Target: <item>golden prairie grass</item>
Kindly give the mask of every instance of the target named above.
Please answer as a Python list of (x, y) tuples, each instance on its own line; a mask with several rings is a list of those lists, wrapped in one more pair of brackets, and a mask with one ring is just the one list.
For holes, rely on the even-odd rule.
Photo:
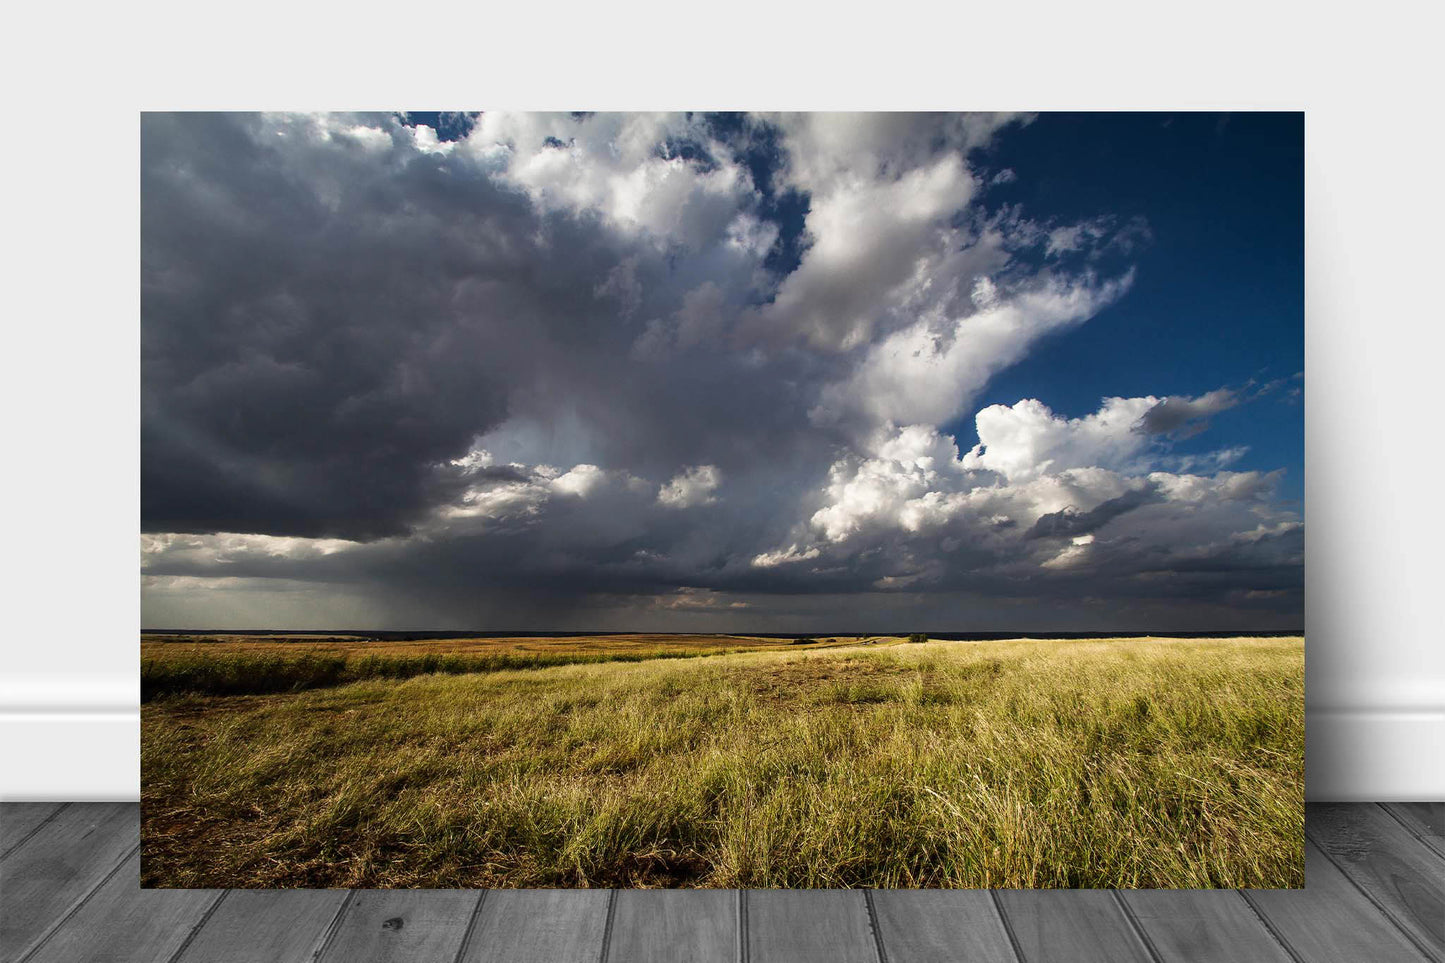
[(150, 886), (1271, 887), (1303, 885), (1303, 641), (1296, 639), (1033, 641), (841, 647), (816, 651), (777, 648), (688, 659), (614, 662), (366, 681), (288, 694), (160, 696), (143, 707), (143, 882)]

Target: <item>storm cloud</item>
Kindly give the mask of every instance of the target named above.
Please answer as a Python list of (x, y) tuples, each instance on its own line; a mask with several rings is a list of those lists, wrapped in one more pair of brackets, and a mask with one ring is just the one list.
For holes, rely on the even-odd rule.
[[(898, 619), (1084, 628), (1142, 620), (1174, 627), (1298, 625), (1303, 533), (1298, 513), (1276, 496), (1279, 473), (1227, 470), (1240, 449), (1226, 445), (1185, 459), (1171, 448), (1241, 401), (1235, 390), (1103, 398), (1097, 411), (1070, 419), (1036, 398), (977, 408), (984, 387), (1048, 339), (1078, 328), (1131, 293), (1137, 271), (1125, 256), (1148, 231), (1107, 217), (1061, 222), (988, 197), (1015, 178), (987, 168), (987, 146), (1032, 118), (1001, 115), (508, 115), (446, 116), (435, 129), (403, 115), (145, 114), (142, 124), (142, 564), (144, 617), (149, 626), (810, 629), (820, 624), (863, 629)], [(971, 421), (980, 443), (965, 452), (947, 426)]]
[(1071, 507), (1040, 516), (1028, 531), (1026, 538), (1071, 537), (1090, 534), (1114, 519), (1145, 504), (1161, 499), (1157, 487), (1152, 484), (1146, 487), (1127, 491), (1122, 495), (1108, 499), (1088, 511), (1079, 511)]

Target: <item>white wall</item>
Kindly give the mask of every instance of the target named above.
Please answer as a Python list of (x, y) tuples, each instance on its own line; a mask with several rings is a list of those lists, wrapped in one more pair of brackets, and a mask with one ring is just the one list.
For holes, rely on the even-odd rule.
[(1443, 246), (1434, 231), (1442, 213), (1438, 126), (1403, 101), (1382, 99), (1386, 92), (1370, 89), (1353, 103), (1310, 112), (1306, 119), (1306, 614), (1307, 782), (1311, 799), (1445, 799), (1445, 590), (1441, 515), (1433, 508), (1441, 477), (1443, 430), (1437, 398), (1445, 378), (1439, 297)]
[[(85, 32), (70, 30), (65, 9), (31, 4), (11, 20), (26, 43), (0, 66), (7, 90), (33, 92), (37, 111), (6, 113), (4, 270), (6, 454), (18, 453), (3, 473), (8, 598), (0, 676), (0, 798), (135, 799), (138, 789), (137, 654), (138, 610), (138, 110), (370, 104), (620, 108), (735, 104), (835, 108), (1303, 108), (1307, 109), (1307, 792), (1312, 799), (1445, 799), (1445, 647), (1441, 641), (1441, 440), (1441, 187), (1442, 135), (1433, 98), (1440, 10), (1377, 2), (1367, 18), (1230, 0), (1199, 9), (1127, 3), (966, 10), (967, 20), (942, 24), (937, 11), (894, 6), (885, 20), (814, 19), (807, 7), (765, 4), (689, 24), (673, 4), (610, 21), (599, 14), (561, 34), (492, 9), (472, 37), (550, 34), (553, 54), (542, 71), (527, 44), (486, 44), (485, 55), (430, 59), (424, 44), (377, 59), (370, 20), (262, 0), (243, 24), (98, 9)], [(764, 29), (803, 38), (785, 59), (761, 68), (670, 74), (660, 89), (654, 50), (675, 40), (648, 34), (648, 22), (712, 39), (722, 50), (750, 48)], [(454, 23), (457, 10), (430, 10), (423, 0), (411, 21)]]

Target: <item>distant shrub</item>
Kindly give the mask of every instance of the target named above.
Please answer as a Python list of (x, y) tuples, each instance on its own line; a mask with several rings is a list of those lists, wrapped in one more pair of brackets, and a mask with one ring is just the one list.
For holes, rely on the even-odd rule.
[(910, 643), (922, 644), (928, 642), (928, 636), (924, 633), (913, 633), (908, 636), (907, 641)]
[(797, 645), (812, 644), (816, 642), (816, 639), (809, 637), (803, 637), (794, 640), (789, 644)]

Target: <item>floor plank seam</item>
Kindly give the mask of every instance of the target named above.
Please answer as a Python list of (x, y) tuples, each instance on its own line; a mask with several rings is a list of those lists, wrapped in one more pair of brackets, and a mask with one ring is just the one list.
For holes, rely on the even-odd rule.
[(26, 833), (17, 841), (0, 854), (0, 861), (8, 857), (32, 838), (71, 804), (67, 802), (63, 802), (40, 822)]
[(872, 889), (864, 889), (863, 893), (870, 930), (874, 940), (877, 959), (878, 963), (889, 963), (874, 901)]
[(1025, 958), (1010, 919), (1004, 908), (997, 890), (990, 889), (989, 893), (996, 913), (1004, 930), (1016, 963), (1025, 963)]
[(17, 958), (16, 963), (22, 963), (31, 958), (71, 919), (78, 913), (91, 898), (113, 878), (140, 849), (140, 844), (136, 843), (100, 881), (77, 900), (40, 937)]
[(614, 924), (618, 893), (617, 889), (610, 889), (608, 896), (608, 902), (599, 958), (599, 963), (607, 963), (610, 952), (610, 945)]
[(350, 908), (357, 894), (357, 890), (350, 889), (335, 913), (312, 956), (312, 960), (318, 963), (323, 959), (333, 943)]
[(1420, 843), (1429, 853), (1445, 861), (1445, 852), (1438, 848), (1434, 841), (1420, 832), (1416, 827), (1407, 822), (1388, 805), (1379, 803), (1375, 803), (1386, 815)]
[(1250, 897), (1246, 891), (1236, 890), (1237, 894), (1260, 922), (1265, 929), (1281, 947), (1294, 963), (1309, 963), (1306, 959), (1296, 950), (1268, 918), (1262, 909)]
[(488, 894), (489, 890), (482, 890), (471, 911), (468, 922), (457, 950), (453, 963), (462, 963), (470, 946), (483, 906)]
[(737, 919), (737, 957), (738, 963), (749, 963), (750, 957), (750, 951), (748, 943), (748, 890), (739, 888), (738, 892)]
[(1323, 846), (1318, 838), (1307, 830), (1306, 837), (1313, 842), (1323, 855), (1368, 902), (1373, 906), (1428, 960), (1441, 963), (1440, 958), (1430, 948), (1425, 945), (1381, 902), (1361, 884), (1354, 874)]
[(1112, 889), (1110, 893), (1126, 920), (1131, 930), (1144, 947), (1147, 954), (1154, 963), (1164, 963), (1163, 959), (1157, 948), (1128, 904), (1118, 889)]
[(182, 942), (168, 959), (168, 963), (177, 963), (193, 943), (203, 928), (232, 890), (223, 890), (205, 911), (193, 926)]

